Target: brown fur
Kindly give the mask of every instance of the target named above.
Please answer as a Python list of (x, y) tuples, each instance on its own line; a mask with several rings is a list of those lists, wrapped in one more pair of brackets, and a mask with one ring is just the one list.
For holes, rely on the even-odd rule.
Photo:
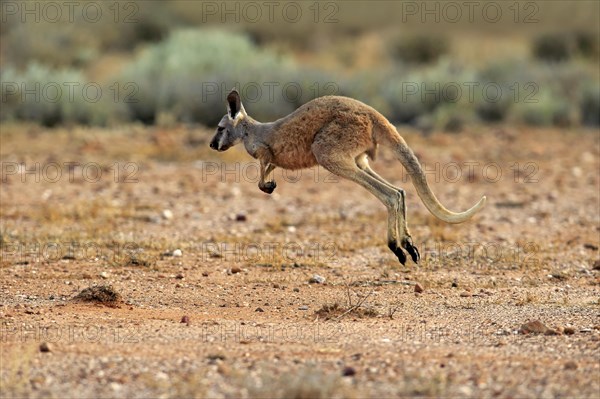
[(418, 250), (414, 246), (406, 224), (405, 192), (387, 182), (370, 168), (367, 158), (375, 159), (378, 143), (390, 145), (411, 177), (418, 194), (426, 206), (436, 217), (451, 223), (459, 223), (472, 217), (485, 204), (485, 197), (463, 214), (451, 212), (441, 205), (428, 186), (425, 176), (416, 157), (392, 124), (382, 115), (371, 107), (357, 100), (339, 96), (327, 96), (315, 99), (305, 104), (289, 115), (271, 123), (259, 123), (247, 115), (237, 92), (233, 90), (228, 96), (228, 114), (223, 117), (210, 147), (222, 151), (242, 141), (249, 154), (261, 162), (260, 189), (268, 193), (272, 193), (276, 186), (275, 181), (266, 181), (270, 173), (275, 167), (295, 170), (320, 165), (337, 175), (355, 182), (369, 191), (388, 208), (388, 245), (403, 264), (407, 260), (401, 248), (407, 249), (415, 263), (419, 258)]

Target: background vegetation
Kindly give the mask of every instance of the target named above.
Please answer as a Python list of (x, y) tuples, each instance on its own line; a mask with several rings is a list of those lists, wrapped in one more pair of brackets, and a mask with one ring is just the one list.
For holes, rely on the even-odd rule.
[[(598, 2), (527, 2), (515, 3), (481, 2), (499, 4), (504, 16), (498, 23), (492, 23), (478, 10), (471, 21), (465, 13), (454, 23), (449, 11), (426, 17), (411, 14), (406, 2), (344, 2), (298, 3), (305, 15), (292, 24), (278, 11), (271, 22), (265, 16), (256, 23), (241, 2), (142, 1), (117, 3), (119, 14), (105, 6), (103, 17), (93, 24), (79, 11), (71, 21), (67, 12), (58, 20), (8, 13), (4, 0), (1, 32), (0, 77), (2, 84), (1, 121), (27, 120), (50, 126), (61, 124), (109, 125), (138, 121), (145, 124), (199, 123), (212, 126), (222, 115), (224, 93), (234, 85), (242, 89), (248, 111), (261, 121), (281, 117), (312, 98), (327, 94), (350, 95), (376, 107), (394, 122), (415, 125), (425, 130), (438, 128), (455, 131), (470, 123), (506, 122), (536, 125), (600, 125), (599, 29)], [(239, 10), (230, 15), (223, 15), (222, 9)], [(39, 95), (26, 94), (33, 87)]]

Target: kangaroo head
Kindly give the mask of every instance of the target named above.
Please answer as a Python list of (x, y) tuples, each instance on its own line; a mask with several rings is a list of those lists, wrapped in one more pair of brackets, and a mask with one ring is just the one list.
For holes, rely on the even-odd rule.
[(218, 124), (216, 132), (210, 143), (210, 148), (219, 151), (224, 151), (241, 142), (245, 134), (245, 129), (244, 124), (239, 123), (248, 116), (241, 102), (240, 96), (236, 89), (234, 89), (227, 95), (227, 112)]

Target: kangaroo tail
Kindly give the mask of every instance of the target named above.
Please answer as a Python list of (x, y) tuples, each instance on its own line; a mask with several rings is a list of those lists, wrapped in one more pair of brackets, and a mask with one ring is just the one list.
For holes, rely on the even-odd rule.
[(390, 128), (394, 130), (379, 137), (392, 146), (396, 155), (409, 174), (416, 190), (423, 203), (432, 214), (439, 219), (448, 223), (461, 223), (468, 220), (480, 210), (481, 210), (486, 201), (485, 195), (472, 207), (465, 212), (457, 213), (450, 211), (441, 204), (431, 190), (428, 184), (424, 173), (417, 158), (401, 136), (397, 132), (394, 127), (390, 125)]

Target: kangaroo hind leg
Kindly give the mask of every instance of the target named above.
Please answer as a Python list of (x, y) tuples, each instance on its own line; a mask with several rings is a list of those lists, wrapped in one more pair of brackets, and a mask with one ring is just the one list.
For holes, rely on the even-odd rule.
[(345, 156), (327, 146), (320, 147), (317, 141), (313, 145), (313, 151), (317, 159), (318, 163), (330, 172), (336, 175), (354, 182), (362, 186), (377, 198), (386, 206), (388, 214), (388, 224), (387, 228), (388, 242), (388, 246), (392, 252), (396, 255), (400, 263), (404, 265), (406, 261), (406, 256), (398, 244), (398, 233), (397, 229), (398, 207), (397, 193), (391, 188), (368, 174), (357, 166), (352, 156)]
[(402, 247), (407, 250), (414, 262), (417, 263), (420, 259), (420, 254), (417, 247), (413, 244), (411, 235), (410, 235), (407, 224), (407, 218), (405, 194), (404, 190), (393, 185), (376, 173), (369, 165), (367, 154), (364, 153), (356, 157), (356, 163), (359, 168), (364, 171), (370, 176), (384, 184), (397, 193), (398, 197), (398, 203), (399, 209), (397, 222), (398, 226), (397, 227), (399, 234), (399, 241)]

